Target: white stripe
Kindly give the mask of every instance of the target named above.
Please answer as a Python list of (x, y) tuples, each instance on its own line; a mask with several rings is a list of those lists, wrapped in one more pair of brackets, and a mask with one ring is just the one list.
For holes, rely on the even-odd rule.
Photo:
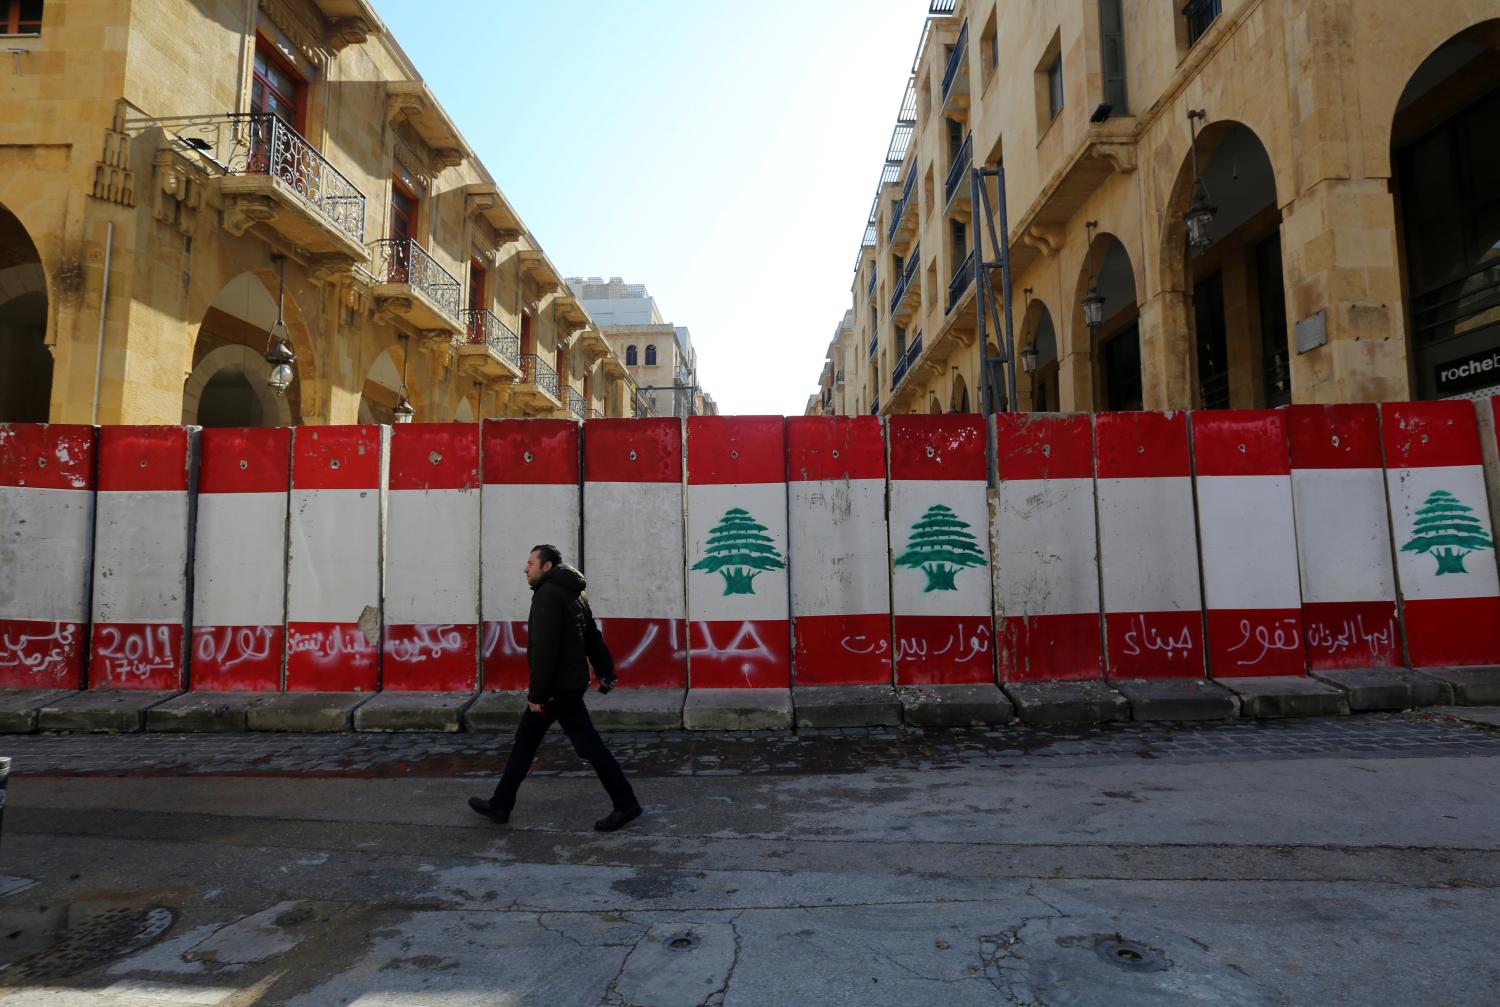
[(683, 486), (678, 483), (590, 483), (584, 488), (585, 557), (591, 607), (598, 618), (684, 619), (685, 615)]
[(0, 586), (0, 619), (76, 622), (87, 622), (91, 588), (89, 576), (95, 501), (91, 491), (0, 487)]
[(287, 496), (285, 492), (215, 493), (198, 495), (194, 567), (194, 624), (201, 626), (250, 625), (255, 626), (282, 625), (284, 615)]
[[(787, 516), (787, 483), (771, 483), (702, 485), (688, 487), (688, 536), (687, 557), (688, 614), (690, 620), (786, 620), (789, 612), (787, 563), (793, 561), (788, 557)], [(779, 568), (756, 572), (751, 579), (752, 593), (726, 594), (732, 575), (691, 567), (705, 557), (706, 543), (713, 530), (731, 508), (743, 508), (757, 522), (762, 525), (783, 565)]]
[(580, 521), (579, 487), (571, 484), (486, 484), (482, 491), (482, 520), (481, 531), (483, 618), (487, 621), (519, 621), (527, 618), (532, 593), (523, 572), (530, 547), (540, 544), (554, 544), (562, 551), (565, 562), (577, 564)]
[[(946, 616), (990, 619), (992, 615), (992, 577), (990, 571), (990, 534), (986, 483), (981, 480), (892, 480), (890, 484), (890, 544), (892, 567), (893, 608), (897, 615)], [(939, 588), (928, 590), (934, 581), (922, 567), (897, 565), (896, 561), (908, 551), (914, 527), (932, 507), (940, 504), (949, 507), (957, 519), (967, 524), (966, 532), (980, 552), (983, 565), (959, 568), (953, 578), (954, 589)]]
[(1445, 489), (1471, 510), (1465, 516), (1477, 519), (1481, 533), (1490, 543), (1494, 541), (1481, 465), (1386, 470), (1396, 551), (1396, 567), (1403, 597), (1413, 600), (1432, 600), (1489, 597), (1500, 595), (1500, 579), (1497, 575), (1496, 553), (1493, 547), (1469, 551), (1460, 557), (1464, 570), (1439, 573), (1438, 558), (1431, 552), (1408, 551), (1403, 547), (1413, 542), (1418, 514), (1434, 491)]
[(1104, 605), (1107, 612), (1197, 611), (1201, 606), (1191, 481), (1189, 476), (1150, 478), (1100, 478), (1097, 482), (1099, 510), (1100, 550)]
[(1286, 475), (1199, 476), (1197, 483), (1205, 600), (1210, 609), (1297, 609), (1301, 604), (1290, 480)]
[(1389, 520), (1383, 472), (1377, 468), (1352, 469), (1294, 469), (1291, 476), (1303, 595), (1305, 603), (1394, 601), (1395, 587)]
[(367, 607), (380, 608), (380, 490), (373, 489), (292, 490), (290, 503), (291, 511), (289, 551), (288, 621), (356, 623)]
[(1091, 614), (1099, 611), (1097, 531), (1093, 479), (1086, 478), (1036, 480), (1004, 480), (999, 483), (995, 554), (996, 584), (999, 612), (1003, 616)]
[(446, 489), (442, 490), (390, 490), (388, 495), (386, 569), (384, 617), (387, 622), (402, 624), (476, 623), (479, 614), (480, 494), (476, 489)]
[(114, 492), (97, 493), (93, 590), (93, 621), (98, 622), (183, 622), (186, 616), (189, 531), (188, 522), (189, 498), (184, 491)]
[(890, 598), (884, 479), (798, 481), (789, 485), (789, 528), (792, 610), (799, 616), (851, 615), (889, 612)]

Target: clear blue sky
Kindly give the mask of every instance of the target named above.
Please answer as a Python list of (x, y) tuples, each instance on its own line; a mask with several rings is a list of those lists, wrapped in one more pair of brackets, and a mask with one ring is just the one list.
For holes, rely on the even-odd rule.
[(703, 383), (725, 413), (801, 413), (815, 385), (832, 331), (849, 305), (854, 258), (926, 12), (927, 0), (765, 0), (752, 4), (709, 2), (517, 2), (513, 0), (374, 0), (381, 16), (559, 269), (569, 275), (615, 275), (646, 284), (670, 322), (691, 328)]

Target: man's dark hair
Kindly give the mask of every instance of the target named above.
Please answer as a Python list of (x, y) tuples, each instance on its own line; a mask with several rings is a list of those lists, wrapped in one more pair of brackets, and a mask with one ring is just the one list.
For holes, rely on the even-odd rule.
[(562, 562), (562, 557), (559, 550), (556, 546), (549, 544), (540, 544), (533, 547), (530, 551), (538, 555), (541, 563), (550, 563), (554, 565), (560, 565)]

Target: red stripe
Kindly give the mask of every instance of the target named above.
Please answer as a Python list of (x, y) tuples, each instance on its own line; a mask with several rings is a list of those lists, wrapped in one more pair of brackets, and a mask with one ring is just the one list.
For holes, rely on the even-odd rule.
[(95, 623), (92, 628), (88, 680), (90, 689), (120, 689), (173, 690), (183, 688), (183, 627), (179, 623), (115, 624)]
[(378, 685), (379, 653), (355, 623), (290, 622), (287, 629), (286, 691), (375, 691)]
[(794, 680), (797, 685), (814, 686), (871, 684), (892, 684), (891, 621), (887, 613), (872, 614), (824, 616), (797, 616), (793, 622), (794, 645)]
[(1002, 413), (995, 416), (998, 476), (1004, 480), (1031, 480), (1092, 478), (1094, 465), (1091, 422), (1088, 414), (1056, 415), (1032, 413)]
[(478, 678), (477, 647), (477, 628), (474, 624), (427, 626), (403, 624), (388, 624), (383, 628), (381, 686), (384, 691), (470, 692), (477, 688)]
[(791, 417), (786, 422), (789, 479), (793, 481), (812, 481), (846, 479), (884, 479), (886, 470), (884, 437), (880, 419), (874, 416), (837, 417)]
[[(483, 477), (486, 484), (529, 485), (577, 485), (579, 481), (579, 426), (568, 419), (486, 419), (483, 424)], [(591, 425), (590, 436), (595, 432)]]
[(1095, 419), (1095, 434), (1097, 449), (1097, 474), (1099, 478), (1153, 478), (1189, 476), (1190, 470), (1187, 430), (1187, 414), (1181, 411), (1164, 413), (1135, 412), (1098, 414)]
[(1303, 607), (1303, 621), (1306, 631), (1306, 645), (1309, 667), (1318, 670), (1397, 667), (1402, 664), (1402, 643), (1395, 601), (1354, 602), (1305, 603)]
[(487, 691), (514, 691), (527, 689), (529, 676), (526, 649), (528, 622), (524, 621), (486, 621), (481, 625), (481, 687)]
[(1209, 642), (1209, 668), (1213, 678), (1306, 675), (1306, 660), (1300, 608), (1243, 610), (1209, 609), (1206, 614)]
[(786, 463), (784, 418), (777, 416), (693, 416), (687, 420), (688, 485), (776, 483), (786, 481)]
[(688, 628), (690, 649), (689, 678), (691, 688), (790, 688), (790, 645), (788, 620), (726, 621), (693, 621)]
[(983, 418), (976, 415), (903, 415), (891, 416), (889, 423), (890, 459), (890, 478), (916, 480), (957, 480), (986, 478), (986, 438)]
[(289, 487), (291, 428), (209, 428), (200, 432), (198, 493), (248, 493), (287, 492)]
[(1333, 405), (1294, 405), (1286, 409), (1292, 467), (1301, 469), (1324, 468), (1380, 468), (1382, 464), (1379, 411), (1374, 403)]
[(911, 616), (896, 615), (894, 619), (896, 682), (903, 685), (942, 684), (983, 684), (996, 682), (991, 624), (987, 617)]
[(1433, 600), (1407, 600), (1402, 604), (1408, 650), (1413, 667), (1493, 665), (1500, 664), (1500, 597)]
[(1096, 613), (1075, 614), (1008, 617), (1003, 619), (999, 658), (999, 675), (1002, 682), (1099, 680), (1104, 676), (1100, 616)]
[(1391, 469), (1473, 465), (1482, 464), (1474, 404), (1467, 400), (1425, 402), (1387, 403), (1381, 404), (1381, 429), (1387, 467)]
[(100, 428), (98, 490), (105, 491), (150, 492), (155, 491), (185, 491), (189, 488), (190, 437), (188, 428), (177, 426), (108, 426)]
[(0, 425), (0, 486), (26, 487), (43, 489), (92, 490), (95, 484), (95, 429), (86, 425), (17, 423)]
[(1194, 472), (1201, 476), (1287, 475), (1290, 469), (1285, 417), (1281, 412), (1270, 410), (1211, 410), (1192, 412), (1191, 417)]
[(683, 479), (683, 433), (680, 419), (670, 417), (636, 419), (608, 418), (589, 423), (584, 440), (584, 471), (586, 482), (642, 482), (681, 483)]
[(448, 490), (477, 488), (480, 480), (479, 460), (480, 452), (479, 425), (474, 423), (396, 425), (392, 430), (390, 448), (389, 489), (394, 490)]
[(292, 487), (304, 490), (337, 489), (374, 489), (379, 487), (381, 470), (380, 447), (380, 426), (372, 424), (337, 426), (307, 426), (296, 428), (293, 442)]
[(677, 619), (612, 618), (598, 620), (601, 632), (612, 655), (621, 687), (685, 688), (688, 680), (688, 667), (686, 646), (687, 630), (685, 621)]
[(285, 640), (284, 628), (279, 625), (262, 626), (193, 626), (190, 660), (189, 688), (202, 691), (266, 692), (280, 690)]
[(1106, 613), (1105, 620), (1108, 677), (1116, 679), (1205, 678), (1202, 614), (1196, 610), (1190, 612)]
[(83, 653), (88, 634), (86, 623), (0, 619), (0, 688), (31, 689), (78, 689), (83, 687)]

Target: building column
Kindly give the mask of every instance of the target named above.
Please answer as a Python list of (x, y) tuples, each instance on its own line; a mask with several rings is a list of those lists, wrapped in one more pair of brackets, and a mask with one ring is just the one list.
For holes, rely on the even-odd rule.
[(1143, 409), (1150, 410), (1187, 409), (1194, 403), (1192, 349), (1190, 342), (1189, 298), (1182, 290), (1159, 291), (1140, 307), (1139, 328), (1141, 353)]

